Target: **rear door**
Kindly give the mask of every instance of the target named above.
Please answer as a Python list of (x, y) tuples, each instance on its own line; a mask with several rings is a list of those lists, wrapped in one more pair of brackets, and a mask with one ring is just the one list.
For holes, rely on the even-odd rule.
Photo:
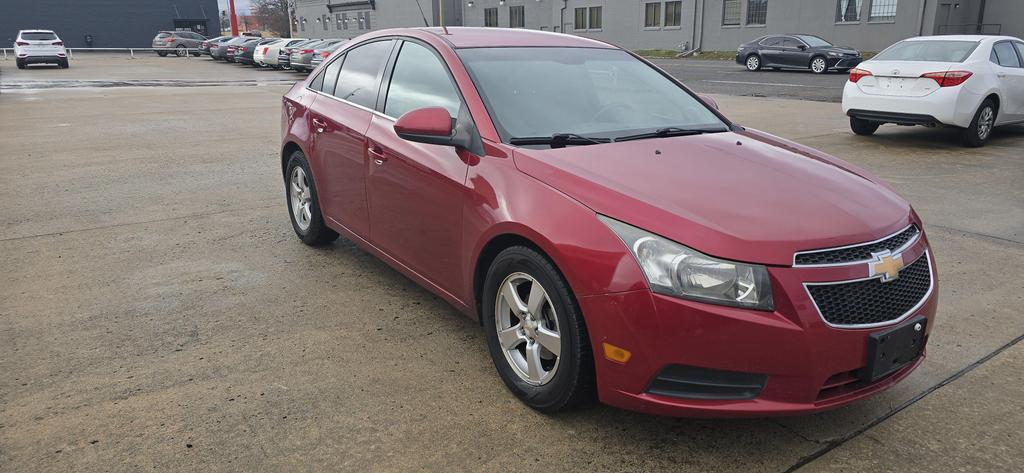
[(782, 53), (782, 44), (783, 38), (778, 36), (775, 36), (766, 38), (759, 42), (758, 49), (762, 58), (763, 66), (774, 66), (781, 65), (783, 60)]
[(1024, 63), (1024, 43), (1014, 42), (1008, 40), (996, 42), (993, 47), (990, 59), (1001, 90), (1000, 117), (999, 122), (1016, 121), (1024, 119)]
[(367, 206), (366, 184), (367, 158), (366, 132), (376, 107), (381, 73), (394, 45), (394, 40), (386, 39), (360, 45), (333, 60), (312, 82), (319, 94), (310, 109), (315, 138), (313, 154), (318, 166), (314, 169), (323, 212), (330, 219), (365, 239), (369, 239), (370, 224)]
[(468, 164), (474, 157), (468, 152), (447, 146), (409, 142), (398, 137), (393, 128), (397, 118), (409, 111), (426, 107), (444, 107), (451, 117), (459, 117), (463, 102), (448, 68), (437, 52), (431, 46), (412, 40), (403, 42), (390, 73), (382, 115), (373, 116), (367, 133), (370, 158), (368, 183), (372, 242), (391, 256), (451, 294), (461, 287), (462, 272), (451, 269), (461, 267), (462, 207)]

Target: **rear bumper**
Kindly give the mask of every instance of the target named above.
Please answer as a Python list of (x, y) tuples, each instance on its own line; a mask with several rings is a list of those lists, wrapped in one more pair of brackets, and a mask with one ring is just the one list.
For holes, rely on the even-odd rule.
[(66, 55), (31, 55), (27, 56), (16, 58), (26, 64), (56, 64), (64, 62), (68, 60)]
[(842, 102), (843, 112), (848, 115), (886, 123), (921, 124), (940, 124), (965, 127), (969, 125), (983, 97), (962, 86), (940, 88), (929, 94), (921, 97), (866, 94), (854, 83), (847, 81), (844, 90)]
[[(846, 280), (853, 276), (830, 269), (772, 268), (772, 281), (776, 288), (776, 310), (772, 312), (753, 311), (684, 300), (642, 290), (580, 298), (594, 353), (599, 399), (610, 406), (659, 415), (686, 417), (761, 417), (806, 414), (835, 408), (875, 395), (904, 379), (922, 363), (925, 354), (874, 382), (859, 379), (856, 374), (867, 365), (869, 336), (873, 333), (909, 324), (920, 314), (928, 319), (926, 337), (932, 329), (937, 305), (937, 285), (912, 316), (894, 324), (868, 329), (834, 328), (826, 325), (801, 285), (815, 274), (820, 278)], [(684, 378), (696, 372), (697, 382), (689, 382), (692, 394), (666, 395), (663, 381), (666, 372)], [(606, 358), (602, 347), (605, 342), (630, 351), (632, 355), (624, 365)]]

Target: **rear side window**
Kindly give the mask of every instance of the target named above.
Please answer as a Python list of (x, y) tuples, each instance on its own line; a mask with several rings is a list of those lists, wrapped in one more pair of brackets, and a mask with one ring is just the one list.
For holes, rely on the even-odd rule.
[(1004, 67), (1020, 68), (1021, 66), (1020, 61), (1014, 48), (1010, 42), (998, 42), (993, 47), (992, 56), (996, 56), (994, 58), (990, 56), (990, 60)]
[(759, 43), (763, 46), (780, 46), (782, 42), (783, 38), (781, 37), (767, 37)]
[(458, 116), (461, 100), (456, 89), (445, 67), (432, 51), (421, 45), (413, 42), (404, 42), (396, 62), (388, 90), (384, 113), (393, 117), (399, 117), (409, 111), (420, 108), (437, 106), (445, 108), (451, 116)]
[(1024, 43), (1020, 42), (1014, 42), (1014, 44), (1019, 54), (1020, 58), (1024, 59)]
[(164, 32), (157, 34), (157, 38), (161, 39), (170, 37), (173, 36), (169, 33)]
[(902, 41), (888, 48), (874, 57), (873, 61), (911, 61), (934, 62), (962, 62), (973, 53), (979, 43), (975, 41), (941, 40), (916, 40), (912, 41)]
[(21, 34), (21, 39), (28, 41), (41, 41), (56, 40), (57, 38), (54, 33), (46, 32), (26, 32)]
[(328, 65), (324, 70), (321, 91), (327, 94), (334, 94), (338, 77), (344, 58), (338, 58)]
[(385, 40), (370, 43), (356, 47), (346, 52), (346, 56), (339, 75), (334, 95), (344, 100), (369, 108), (375, 108), (377, 95), (377, 78), (389, 54), (393, 41)]

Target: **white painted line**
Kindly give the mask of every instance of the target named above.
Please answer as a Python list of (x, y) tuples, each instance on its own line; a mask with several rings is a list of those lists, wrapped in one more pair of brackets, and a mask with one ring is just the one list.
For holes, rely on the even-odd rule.
[(750, 85), (786, 87), (798, 87), (809, 88), (832, 89), (841, 89), (844, 87), (835, 87), (811, 85), (793, 84), (775, 83), (755, 82), (733, 81), (709, 80), (703, 80), (703, 82), (727, 84)]

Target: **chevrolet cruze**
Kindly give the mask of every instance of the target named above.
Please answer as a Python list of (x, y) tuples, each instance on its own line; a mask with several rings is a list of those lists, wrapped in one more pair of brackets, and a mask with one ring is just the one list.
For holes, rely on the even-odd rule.
[(608, 44), (574, 36), (523, 30), (453, 28), (382, 30), (352, 40), (283, 96), (281, 166), (291, 224), (299, 239), (310, 245), (325, 245), (344, 235), (481, 323), (497, 373), (514, 395), (535, 409), (552, 413), (595, 398), (609, 405), (662, 415), (736, 417), (809, 413), (839, 406), (876, 394), (902, 380), (922, 362), (937, 305), (935, 267), (921, 221), (906, 200), (872, 174), (819, 151), (731, 122), (715, 106), (645, 60)]

